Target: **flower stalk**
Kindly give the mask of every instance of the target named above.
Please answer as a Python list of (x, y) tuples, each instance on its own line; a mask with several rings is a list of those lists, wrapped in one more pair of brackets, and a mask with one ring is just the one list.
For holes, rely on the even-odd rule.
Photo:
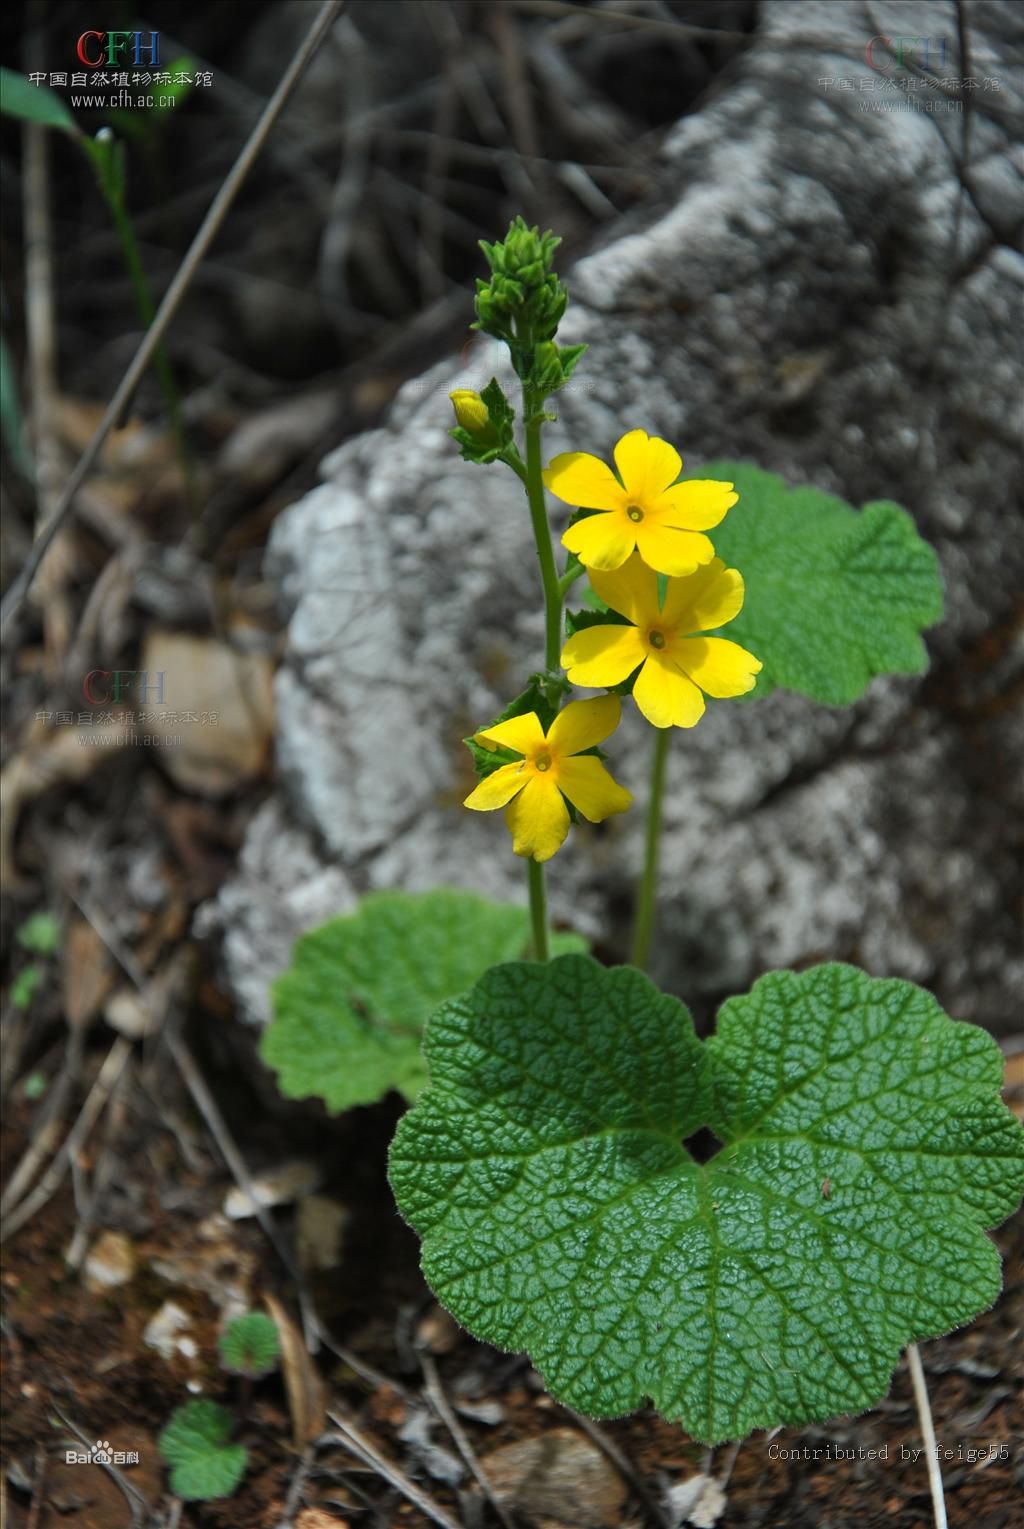
[(523, 391), (524, 425), (526, 449), (526, 472), (525, 483), (543, 588), (545, 608), (545, 670), (550, 673), (558, 672), (564, 595), (557, 572), (545, 499), (541, 437), (544, 420), (540, 400), (529, 386), (524, 384)]
[(652, 757), (648, 809), (646, 824), (644, 862), (638, 886), (630, 962), (641, 970), (646, 968), (653, 934), (656, 899), (662, 809), (671, 727), (656, 730)]
[(531, 858), (527, 862), (528, 884), (531, 927), (531, 953), (534, 959), (540, 962), (547, 962), (550, 958), (549, 931), (546, 904), (545, 873), (543, 863)]

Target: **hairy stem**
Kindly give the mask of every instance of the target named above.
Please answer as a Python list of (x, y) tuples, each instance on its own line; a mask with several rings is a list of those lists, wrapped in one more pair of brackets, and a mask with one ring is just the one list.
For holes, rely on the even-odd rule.
[(531, 857), (527, 863), (531, 922), (532, 952), (535, 959), (542, 962), (547, 962), (550, 958), (545, 886), (543, 865)]
[(656, 729), (651, 769), (650, 786), (645, 838), (645, 855), (643, 869), (638, 887), (631, 955), (631, 963), (641, 969), (645, 968), (648, 959), (653, 931), (663, 795), (671, 729)]
[(545, 607), (545, 669), (550, 672), (558, 671), (561, 644), (561, 625), (563, 594), (557, 574), (545, 501), (542, 470), (541, 436), (543, 420), (540, 416), (541, 399), (524, 384), (523, 395), (526, 453), (526, 488), (543, 587)]
[[(558, 670), (560, 652), (563, 594), (556, 568), (543, 486), (541, 437), (543, 425), (541, 409), (543, 399), (524, 383), (523, 390), (523, 409), (526, 447), (525, 484), (542, 581), (545, 609), (545, 668), (550, 674)], [(531, 858), (528, 862), (528, 876), (533, 955), (538, 961), (550, 959), (546, 898), (543, 866)]]

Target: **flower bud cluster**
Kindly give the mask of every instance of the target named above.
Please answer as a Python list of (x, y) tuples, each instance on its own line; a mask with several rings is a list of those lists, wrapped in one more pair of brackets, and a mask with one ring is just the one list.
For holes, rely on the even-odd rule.
[(552, 340), (565, 311), (568, 299), (567, 289), (552, 269), (554, 253), (561, 239), (549, 231), (541, 234), (538, 227), (529, 227), (520, 215), (511, 223), (506, 239), (491, 244), (481, 240), (481, 247), (491, 269), (490, 280), (478, 279), (475, 304), (477, 319), (476, 327), (509, 344), (515, 363), (518, 353), (523, 357), (539, 342)]

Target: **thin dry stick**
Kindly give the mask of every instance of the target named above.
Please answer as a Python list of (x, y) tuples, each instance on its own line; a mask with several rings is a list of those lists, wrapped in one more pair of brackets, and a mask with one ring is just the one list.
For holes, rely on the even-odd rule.
[[(146, 1497), (114, 1464), (96, 1461), (116, 1483), (125, 1498), (131, 1513), (133, 1529), (139, 1529), (143, 1522), (151, 1516), (152, 1510)], [(57, 1415), (79, 1442), (88, 1447), (96, 1435), (88, 1435), (65, 1414), (52, 1398), (50, 1404)]]
[(35, 1457), (35, 1481), (25, 1529), (38, 1529), (45, 1494), (47, 1459), (45, 1452), (42, 1448), (36, 1450)]
[(932, 1500), (935, 1529), (947, 1529), (947, 1518), (941, 1472), (938, 1460), (936, 1439), (925, 1377), (917, 1345), (912, 1343), (907, 1348), (906, 1352), (916, 1406), (921, 1427), (922, 1438), (926, 1454), (928, 1477)]
[(613, 1464), (643, 1504), (653, 1521), (664, 1529), (671, 1529), (670, 1521), (624, 1453), (592, 1420), (566, 1406), (565, 1410)]
[(293, 1520), (298, 1509), (306, 1482), (314, 1460), (314, 1447), (311, 1443), (303, 1452), (288, 1490), (282, 1515), (277, 1525), (277, 1529), (294, 1529)]
[(423, 1370), (427, 1395), (438, 1416), (447, 1428), (461, 1456), (504, 1529), (513, 1529), (511, 1522), (499, 1500), (495, 1496), (489, 1479), (475, 1453), (469, 1439), (458, 1420), (443, 1390), (435, 1361), (430, 1354), (420, 1354), (420, 1360)]
[(585, 21), (589, 24), (609, 24), (684, 36), (706, 41), (727, 40), (749, 45), (753, 42), (753, 34), (722, 28), (709, 28), (668, 19), (661, 19), (609, 9), (590, 10), (582, 11), (568, 0), (512, 0), (513, 9), (523, 12)]
[(743, 1440), (737, 1440), (732, 1444), (726, 1465), (719, 1478), (723, 1490), (727, 1487), (736, 1463), (737, 1458), (742, 1445)]
[[(253, 1205), (256, 1218), (295, 1285), (303, 1320), (304, 1336), (312, 1353), (312, 1339), (318, 1339), (355, 1372), (374, 1386), (386, 1385), (411, 1400), (402, 1386), (364, 1363), (348, 1350), (335, 1342), (322, 1323), (314, 1307), (301, 1272), (280, 1237), (273, 1220), (259, 1200), (246, 1165), (201, 1074), (184, 1042), (170, 1034), (167, 1044), (191, 1095), (229, 1169), (243, 1192)], [(69, 886), (64, 888), (89, 921), (141, 996), (148, 1002), (151, 986), (131, 951), (124, 946), (116, 932), (99, 910), (86, 904)]]
[(408, 1395), (400, 1385), (366, 1364), (342, 1345), (337, 1344), (323, 1325), (310, 1297), (306, 1282), (267, 1209), (260, 1202), (245, 1160), (235, 1142), (188, 1048), (178, 1036), (167, 1035), (166, 1043), (199, 1112), (206, 1124), (224, 1161), (239, 1187), (253, 1205), (255, 1218), (267, 1237), (293, 1282), (302, 1318), (305, 1341), (310, 1352), (314, 1352), (314, 1340), (319, 1340), (356, 1373), (375, 1386), (385, 1385), (404, 1395)]
[(73, 1155), (77, 1153), (87, 1138), (108, 1100), (132, 1050), (132, 1042), (119, 1036), (111, 1048), (77, 1118), (62, 1147), (56, 1155), (34, 1191), (13, 1210), (0, 1227), (0, 1243), (11, 1236), (49, 1200), (64, 1178)]
[(424, 187), (427, 197), (421, 207), (419, 228), (418, 255), (419, 278), (424, 301), (430, 301), (443, 294), (445, 287), (441, 209), (443, 205), (448, 157), (447, 143), (455, 125), (458, 97), (452, 70), (453, 55), (448, 54), (441, 86), (435, 106), (424, 177)]
[(519, 30), (505, 7), (494, 7), (489, 17), (503, 67), (503, 95), (516, 149), (521, 159), (537, 159), (540, 154), (540, 140), (530, 92), (530, 83), (524, 58)]
[[(25, 123), (24, 130), (25, 321), (28, 352), (37, 513), (37, 535), (46, 528), (58, 505), (61, 473), (60, 453), (54, 435), (57, 407), (57, 330), (54, 297), (52, 224), (50, 206), (49, 131), (40, 124)], [(40, 595), (42, 604), (47, 665), (51, 678), (56, 674), (69, 639), (70, 619), (65, 589), (70, 569), (67, 547), (56, 548), (40, 569)]]
[(124, 1127), (126, 1118), (125, 1081), (131, 1077), (130, 1069), (124, 1069), (115, 1084), (105, 1122), (100, 1154), (85, 1202), (79, 1213), (79, 1218), (65, 1257), (65, 1264), (69, 1271), (78, 1272), (84, 1262), (98, 1211), (120, 1161), (115, 1149), (117, 1139)]
[(42, 528), (20, 572), (0, 606), (0, 632), (4, 631), (18, 610), (51, 543), (61, 527), (84, 480), (88, 476), (111, 429), (121, 417), (172, 320), (198, 268), (292, 91), (344, 6), (345, 0), (326, 0), (211, 205), (131, 363), (108, 406), (90, 442), (68, 480), (46, 526)]
[(302, 1277), (265, 1206), (261, 1202), (244, 1158), (231, 1135), (198, 1067), (184, 1041), (178, 1035), (167, 1034), (166, 1044), (193, 1100), (213, 1138), (224, 1161), (243, 1193), (251, 1203), (256, 1220), (268, 1238), (295, 1284), (302, 1315), (307, 1346), (316, 1325)]
[(413, 1483), (398, 1467), (387, 1461), (353, 1425), (334, 1413), (327, 1413), (331, 1420), (340, 1431), (337, 1435), (323, 1435), (318, 1444), (332, 1443), (341, 1444), (375, 1470), (394, 1488), (443, 1529), (462, 1529), (431, 1497)]
[(80, 1027), (72, 1027), (60, 1073), (50, 1089), (43, 1114), (25, 1151), (0, 1199), (0, 1218), (7, 1215), (28, 1190), (45, 1160), (56, 1147), (62, 1125), (65, 1108), (80, 1074), (84, 1052), (84, 1030)]

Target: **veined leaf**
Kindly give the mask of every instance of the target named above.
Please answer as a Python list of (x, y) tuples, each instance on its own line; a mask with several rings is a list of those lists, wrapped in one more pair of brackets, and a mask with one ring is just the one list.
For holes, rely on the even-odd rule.
[(742, 573), (747, 587), (744, 608), (721, 633), (752, 651), (764, 664), (753, 695), (762, 697), (776, 687), (798, 691), (821, 703), (837, 705), (856, 701), (876, 675), (925, 672), (928, 656), (920, 633), (943, 616), (942, 588), (935, 551), (920, 537), (910, 516), (895, 503), (877, 500), (856, 511), (839, 498), (811, 487), (788, 487), (781, 478), (747, 464), (717, 462), (701, 465), (695, 477), (733, 480), (740, 498), (712, 533), (717, 555)]
[(187, 1500), (207, 1500), (229, 1496), (234, 1492), (244, 1473), (247, 1461), (246, 1448), (228, 1443), (233, 1425), (230, 1413), (213, 1401), (203, 1399), (190, 1402), (176, 1409), (158, 1440), (159, 1451), (171, 1470), (171, 1488), (175, 1495)]
[(222, 1366), (230, 1372), (256, 1379), (276, 1369), (280, 1358), (281, 1346), (277, 1326), (269, 1316), (259, 1312), (248, 1312), (232, 1319), (224, 1329), (218, 1344)]
[[(472, 894), (451, 890), (437, 890), (421, 894), (381, 893), (367, 897), (355, 915), (330, 921), (297, 941), (291, 966), (273, 985), (274, 1020), (262, 1036), (261, 1056), (278, 1074), (279, 1088), (288, 1098), (321, 1097), (332, 1112), (375, 1101), (394, 1088), (413, 1100), (424, 1085), (426, 1074), (421, 1054), (422, 1028), (430, 1013), (442, 1002), (468, 989), (490, 966), (522, 957), (529, 944), (529, 918), (526, 908), (495, 904)], [(585, 943), (571, 934), (554, 937), (556, 950), (580, 950)]]
[[(427, 1027), (430, 1087), (399, 1125), (391, 1153), (391, 1180), (400, 1209), (423, 1240), (423, 1271), (440, 1301), (477, 1337), (506, 1349), (526, 1349), (556, 1398), (592, 1416), (616, 1416), (652, 1400), (659, 1411), (707, 1443), (865, 1409), (884, 1395), (902, 1347), (965, 1323), (994, 1301), (1000, 1287), (999, 1253), (984, 1231), (1011, 1214), (1024, 1188), (1024, 1132), (999, 1099), (1002, 1055), (983, 1030), (950, 1020), (929, 994), (904, 981), (880, 981), (842, 964), (770, 974), (721, 1009), (717, 1036), (701, 1045), (685, 1008), (631, 968), (605, 970), (586, 957), (568, 956), (544, 966), (525, 962), (489, 971), (468, 996), (443, 1005)], [(695, 1161), (685, 1140), (708, 1125), (723, 1145), (707, 1163)]]

